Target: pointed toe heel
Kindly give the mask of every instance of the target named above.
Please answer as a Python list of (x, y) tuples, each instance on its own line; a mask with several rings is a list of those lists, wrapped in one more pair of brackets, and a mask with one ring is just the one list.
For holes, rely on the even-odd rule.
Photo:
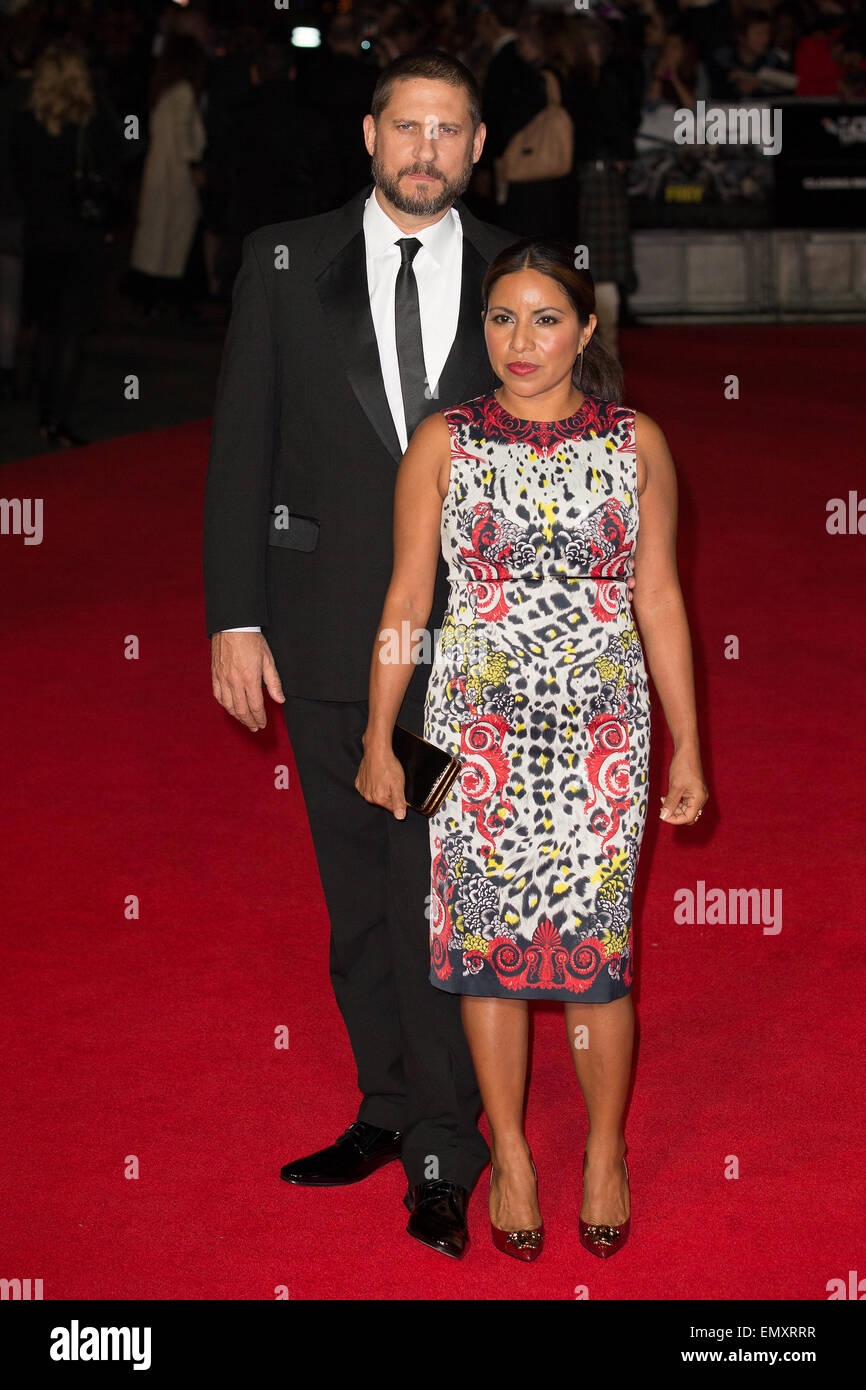
[[(492, 1242), (497, 1251), (523, 1262), (531, 1262), (538, 1258), (543, 1251), (545, 1235), (544, 1223), (538, 1228), (514, 1230), (510, 1231), (496, 1227), (491, 1220), (490, 1225)], [(530, 1159), (535, 1178), (537, 1187), (537, 1173), (534, 1162)], [(492, 1186), (493, 1168), (491, 1163), (490, 1183)]]
[[(588, 1223), (579, 1217), (578, 1222), (580, 1243), (589, 1252), (601, 1259), (609, 1258), (621, 1250), (628, 1240), (631, 1217), (622, 1222), (614, 1225)], [(627, 1183), (629, 1179), (627, 1164), (623, 1156), (623, 1162)], [(584, 1155), (584, 1169), (586, 1162), (586, 1155)]]
[(534, 1229), (525, 1229), (514, 1231), (508, 1231), (496, 1227), (491, 1223), (491, 1234), (494, 1247), (500, 1252), (523, 1262), (532, 1262), (542, 1254), (544, 1243), (544, 1226)]

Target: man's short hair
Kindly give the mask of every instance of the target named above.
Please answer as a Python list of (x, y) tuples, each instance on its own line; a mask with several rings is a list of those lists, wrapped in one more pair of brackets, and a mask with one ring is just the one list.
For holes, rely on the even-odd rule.
[(443, 50), (427, 49), (401, 55), (386, 66), (377, 79), (371, 101), (371, 113), (377, 123), (391, 99), (395, 82), (400, 80), (419, 79), (441, 81), (466, 90), (470, 117), (475, 131), (481, 120), (481, 95), (474, 75), (461, 61)]

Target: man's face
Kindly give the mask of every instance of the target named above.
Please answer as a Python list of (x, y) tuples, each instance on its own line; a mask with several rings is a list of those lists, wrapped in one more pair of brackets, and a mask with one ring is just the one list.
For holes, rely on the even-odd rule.
[(756, 55), (762, 54), (769, 48), (771, 40), (771, 26), (769, 22), (756, 22), (749, 25), (745, 32), (745, 46), (752, 53)]
[(473, 134), (466, 90), (440, 81), (414, 78), (395, 81), (391, 98), (376, 124), (369, 113), (364, 120), (365, 145), (372, 158), (372, 174), (378, 188), (395, 208), (406, 214), (429, 217), (445, 211), (465, 192), (484, 144), (485, 126), (481, 124)]

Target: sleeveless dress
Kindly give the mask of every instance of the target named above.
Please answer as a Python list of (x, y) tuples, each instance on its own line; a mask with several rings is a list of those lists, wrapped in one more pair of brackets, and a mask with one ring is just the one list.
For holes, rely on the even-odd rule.
[(525, 421), (510, 415), (490, 392), (443, 412), (451, 434), (451, 481), (442, 507), (441, 542), (451, 584), (447, 612), (437, 633), (425, 707), (425, 738), (463, 759), (462, 772), (430, 822), (432, 868), (430, 910), (431, 982), (444, 991), (482, 996), (605, 1003), (630, 992), (633, 981), (632, 894), (648, 804), (650, 700), (642, 646), (633, 622), (627, 588), (638, 530), (634, 411), (587, 395), (575, 415), (556, 422)]

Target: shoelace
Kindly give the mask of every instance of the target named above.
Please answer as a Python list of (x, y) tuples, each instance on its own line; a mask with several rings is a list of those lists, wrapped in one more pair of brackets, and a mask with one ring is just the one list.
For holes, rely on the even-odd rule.
[(374, 1129), (373, 1133), (366, 1138), (362, 1138), (362, 1132), (359, 1127), (363, 1122), (355, 1121), (340, 1135), (336, 1142), (338, 1144), (349, 1139), (363, 1156), (376, 1141), (378, 1132)]
[(450, 1198), (454, 1196), (455, 1184), (449, 1180), (441, 1179), (428, 1182), (424, 1184), (425, 1190), (423, 1197), (423, 1201), (433, 1200), (437, 1200), (441, 1198)]
[(336, 1140), (336, 1145), (350, 1139), (355, 1143), (358, 1148), (362, 1147), (357, 1130), (358, 1130), (358, 1121), (351, 1124)]

